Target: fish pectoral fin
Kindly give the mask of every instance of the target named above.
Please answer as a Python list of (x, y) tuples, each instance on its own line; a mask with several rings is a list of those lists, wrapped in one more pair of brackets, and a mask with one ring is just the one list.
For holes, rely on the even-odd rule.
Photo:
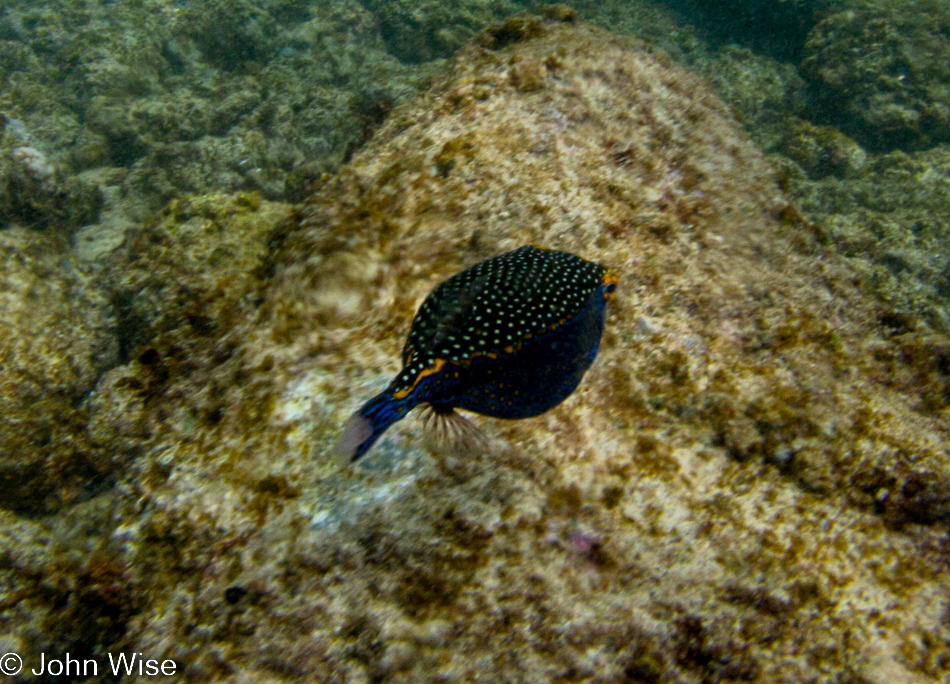
[(470, 457), (486, 451), (488, 446), (488, 441), (486, 437), (473, 422), (453, 409), (446, 410), (441, 407), (437, 407), (430, 404), (426, 408), (426, 412), (423, 417), (426, 435), (433, 440), (435, 447), (442, 452), (447, 452), (453, 455)]

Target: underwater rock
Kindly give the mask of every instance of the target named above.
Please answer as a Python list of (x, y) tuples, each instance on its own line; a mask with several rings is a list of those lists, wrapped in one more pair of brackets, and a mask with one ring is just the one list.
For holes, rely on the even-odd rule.
[(211, 195), (175, 200), (146, 224), (129, 233), (123, 243), (110, 258), (109, 287), (119, 321), (119, 329), (125, 358), (147, 352), (141, 347), (158, 344), (164, 336), (184, 340), (205, 337), (217, 340), (257, 306), (262, 282), (268, 268), (269, 251), (275, 247), (283, 222), (293, 216), (289, 205), (267, 202), (251, 192), (235, 195)]
[[(912, 389), (921, 372), (938, 382), (947, 368), (926, 356), (944, 349), (944, 336), (885, 309), (878, 295), (783, 195), (776, 175), (711, 89), (658, 52), (590, 26), (521, 17), (476, 37), (424, 95), (400, 107), (338, 174), (323, 176), (312, 188), (299, 220), (283, 227), (250, 298), (211, 302), (207, 324), (195, 329), (176, 294), (176, 267), (188, 283), (199, 271), (180, 248), (163, 253), (161, 281), (148, 288), (140, 317), (177, 356), (143, 352), (101, 385), (150, 388), (133, 410), (151, 429), (122, 433), (132, 453), (120, 485), (139, 512), (116, 530), (143, 595), (123, 639), (135, 650), (179, 662), (186, 681), (507, 681), (514, 671), (526, 682), (572, 680), (801, 682), (848, 676), (858, 681), (940, 682), (950, 672), (946, 548), (949, 427), (946, 410), (922, 405)], [(540, 417), (517, 421), (477, 419), (488, 447), (467, 457), (428, 442), (419, 420), (397, 422), (356, 466), (339, 469), (330, 452), (347, 416), (396, 374), (412, 315), (437, 284), (466, 267), (528, 243), (568, 251), (616, 270), (621, 285), (608, 313), (600, 353), (573, 396)], [(139, 279), (149, 263), (132, 264), (130, 249), (114, 280)], [(177, 234), (174, 210), (160, 219), (159, 236)], [(227, 213), (214, 222), (228, 235)]]
[(181, 25), (184, 29), (184, 33), (192, 38), (206, 61), (226, 71), (232, 71), (243, 65), (265, 61), (275, 52), (280, 41), (280, 26), (275, 16), (291, 14), (306, 14), (306, 10), (293, 10), (292, 3), (285, 0), (268, 0), (260, 5), (249, 4), (237, 4), (223, 0), (211, 0), (200, 5), (185, 6), (181, 12)]
[(828, 176), (835, 176), (841, 178), (857, 176), (867, 160), (867, 154), (856, 142), (833, 127), (827, 126), (816, 126), (804, 120), (790, 117), (784, 136), (779, 146), (780, 151), (799, 165), (811, 179), (818, 179)]
[[(68, 199), (84, 207), (95, 209), (96, 188), (79, 182), (83, 172), (108, 168), (129, 170), (121, 182), (123, 222), (141, 221), (173, 199), (191, 193), (257, 191), (270, 199), (285, 198), (284, 177), (306, 164), (320, 172), (337, 168), (371, 128), (360, 109), (368, 91), (378, 90), (394, 101), (414, 91), (415, 83), (426, 77), (423, 69), (406, 67), (386, 51), (377, 19), (356, 0), (314, 3), (274, 0), (240, 4), (222, 0), (204, 2), (94, 3), (55, 0), (50, 3), (5, 3), (0, 22), (0, 67), (5, 77), (0, 87), (5, 114), (25, 124), (36, 138), (35, 144), (16, 143), (43, 152), (62, 173), (68, 197), (55, 196), (57, 208)], [(4, 203), (15, 204), (17, 196), (4, 198), (8, 156), (0, 149), (0, 219), (7, 220)], [(42, 192), (20, 211), (44, 220), (51, 210)], [(93, 210), (73, 223), (94, 222)]]
[(685, 15), (692, 22), (703, 26), (713, 39), (719, 42), (737, 44), (753, 48), (757, 52), (782, 61), (796, 61), (800, 55), (806, 36), (821, 15), (837, 4), (831, 0), (739, 0), (723, 3), (718, 0), (670, 0), (669, 6)]
[(805, 110), (806, 83), (791, 64), (780, 62), (745, 49), (726, 45), (711, 59), (698, 61), (695, 67), (712, 82), (720, 96), (735, 108), (743, 125), (761, 149), (773, 149), (786, 134), (790, 121)]
[[(821, 225), (829, 240), (863, 280), (872, 286), (886, 306), (884, 318), (902, 317), (907, 321), (896, 328), (888, 326), (891, 332), (925, 334), (928, 327), (950, 335), (950, 255), (944, 247), (950, 240), (950, 184), (945, 180), (950, 172), (950, 147), (940, 146), (931, 150), (910, 153), (896, 152), (871, 156), (858, 172), (841, 179), (829, 176), (818, 180), (805, 179), (799, 170), (787, 168), (786, 184), (809, 220)], [(926, 373), (916, 387), (907, 386), (909, 391), (922, 397), (922, 402), (931, 405), (947, 404), (939, 389), (942, 375)], [(918, 332), (916, 320), (921, 321), (922, 327)]]
[(0, 135), (0, 229), (7, 221), (30, 227), (68, 230), (96, 221), (104, 201), (99, 189), (63, 172), (34, 143), (19, 120), (0, 115), (3, 131)]
[(98, 282), (71, 258), (61, 235), (16, 227), (0, 231), (0, 421), (0, 507), (24, 511), (47, 510), (79, 496), (91, 480), (106, 474), (109, 461), (89, 442), (85, 430), (86, 412), (81, 402), (93, 388), (100, 374), (118, 362), (118, 345), (110, 305)]
[[(196, 385), (209, 380), (199, 372), (229, 358), (240, 341), (230, 335), (232, 329), (253, 314), (263, 298), (263, 289), (271, 274), (272, 252), (280, 243), (294, 212), (289, 205), (267, 202), (255, 194), (243, 193), (235, 195), (212, 195), (174, 200), (162, 213), (128, 233), (123, 243), (109, 258), (107, 286), (116, 315), (121, 364), (103, 376), (88, 400), (89, 438), (118, 465), (137, 452), (158, 431), (168, 431), (167, 414), (158, 419), (151, 405), (163, 395), (170, 377), (187, 373)], [(178, 399), (175, 413), (179, 418), (174, 429), (189, 433), (197, 415), (206, 421), (215, 421), (219, 409), (201, 399), (197, 409), (187, 397)]]
[(463, 0), (451, 3), (413, 0), (369, 0), (363, 4), (378, 18), (382, 36), (391, 54), (406, 63), (418, 63), (451, 56), (467, 42), (475, 33), (503, 17), (520, 9), (520, 4), (509, 0), (496, 0), (484, 1)]
[(15, 652), (28, 662), (38, 662), (43, 647), (49, 644), (48, 639), (35, 639), (36, 635), (42, 635), (49, 616), (49, 607), (40, 600), (41, 595), (39, 578), (50, 575), (58, 559), (49, 547), (53, 536), (49, 530), (41, 524), (21, 518), (5, 510), (0, 510), (0, 555), (5, 560), (0, 575), (6, 599), (3, 603), (3, 611), (15, 609), (15, 619), (6, 619), (7, 625), (0, 639), (0, 646), (6, 653)]
[(895, 5), (870, 3), (830, 15), (817, 24), (808, 35), (801, 70), (816, 88), (824, 115), (861, 143), (876, 151), (925, 149), (950, 139), (950, 96), (945, 85), (950, 78), (950, 13), (945, 5), (927, 0), (915, 0)]
[[(137, 606), (136, 595), (121, 559), (108, 543), (101, 543), (102, 530), (107, 527), (114, 501), (108, 496), (100, 496), (74, 506), (58, 518), (41, 521), (24, 519), (6, 511), (0, 511), (0, 556), (4, 561), (0, 570), (0, 582), (4, 588), (4, 599), (0, 607), (4, 614), (5, 627), (0, 638), (0, 647), (21, 657), (25, 667), (39, 668), (42, 653), (48, 662), (53, 654), (68, 654), (74, 659), (95, 658), (118, 644), (127, 623)], [(99, 674), (108, 662), (104, 657), (99, 663)], [(103, 681), (90, 676), (89, 681)]]

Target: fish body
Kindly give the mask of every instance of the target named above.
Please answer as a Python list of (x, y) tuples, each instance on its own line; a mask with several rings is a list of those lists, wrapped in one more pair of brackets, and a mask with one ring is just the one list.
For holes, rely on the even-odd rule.
[(611, 270), (566, 252), (526, 246), (479, 263), (440, 284), (423, 303), (415, 317), (403, 353), (403, 369), (382, 393), (368, 401), (352, 416), (335, 450), (354, 461), (363, 455), (389, 426), (420, 404), (429, 403), (437, 414), (452, 414), (456, 408), (498, 418), (515, 419), (536, 416), (556, 406), (571, 394), (596, 356), (603, 330), (606, 304), (613, 295), (618, 280)]

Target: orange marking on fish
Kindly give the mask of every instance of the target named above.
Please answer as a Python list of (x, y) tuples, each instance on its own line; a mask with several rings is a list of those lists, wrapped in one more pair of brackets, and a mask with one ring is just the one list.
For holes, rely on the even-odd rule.
[(393, 398), (398, 399), (402, 399), (408, 396), (413, 392), (423, 378), (439, 372), (446, 363), (445, 359), (435, 359), (433, 365), (423, 370), (416, 376), (412, 385), (408, 388), (394, 393)]
[[(619, 279), (615, 272), (608, 269), (604, 275), (602, 281), (602, 283), (605, 287), (612, 284), (616, 285), (619, 283)], [(605, 292), (604, 296), (606, 300), (610, 300), (614, 298), (616, 292)]]

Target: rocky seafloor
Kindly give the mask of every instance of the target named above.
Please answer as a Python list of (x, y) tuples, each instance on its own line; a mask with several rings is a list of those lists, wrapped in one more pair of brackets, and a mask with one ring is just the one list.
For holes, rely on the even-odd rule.
[[(869, 163), (842, 134), (802, 121), (770, 163), (711, 88), (655, 49), (573, 20), (566, 9), (550, 9), (545, 17), (518, 16), (479, 34), (419, 98), (404, 103), (338, 173), (323, 176), (297, 208), (247, 193), (180, 198), (126, 236), (97, 281), (66, 257), (61, 236), (15, 228), (3, 232), (5, 334), (0, 339), (7, 404), (3, 418), (0, 646), (35, 667), (42, 653), (94, 658), (122, 650), (177, 661), (180, 681), (943, 682), (950, 673), (950, 356), (940, 244), (945, 244), (943, 150), (886, 153)], [(482, 259), (529, 242), (568, 250), (612, 267), (621, 278), (598, 359), (570, 400), (537, 419), (509, 422), (477, 418), (488, 447), (464, 459), (427, 438), (419, 419), (402, 420), (357, 466), (340, 468), (329, 453), (347, 415), (392, 378), (413, 312), (437, 282)], [(905, 191), (874, 192), (896, 176)], [(917, 204), (909, 188), (931, 188)]]
[[(7, 0), (0, 12), (0, 221), (26, 225), (83, 228), (80, 241), (93, 258), (120, 240), (122, 232), (186, 193), (257, 191), (270, 200), (299, 201), (308, 183), (323, 171), (334, 170), (365, 140), (396, 103), (409, 96), (469, 39), (494, 21), (541, 4), (533, 0), (257, 0), (248, 3), (231, 0), (48, 0)], [(745, 126), (764, 147), (787, 154), (813, 172), (816, 165), (841, 169), (841, 162), (821, 158), (842, 153), (840, 144), (817, 141), (796, 119), (837, 127), (871, 152), (926, 150), (950, 141), (950, 98), (947, 94), (950, 10), (945, 0), (800, 0), (766, 1), (670, 0), (663, 4), (640, 0), (577, 1), (576, 8), (584, 19), (618, 32), (642, 37), (711, 79), (720, 95), (739, 110)]]

